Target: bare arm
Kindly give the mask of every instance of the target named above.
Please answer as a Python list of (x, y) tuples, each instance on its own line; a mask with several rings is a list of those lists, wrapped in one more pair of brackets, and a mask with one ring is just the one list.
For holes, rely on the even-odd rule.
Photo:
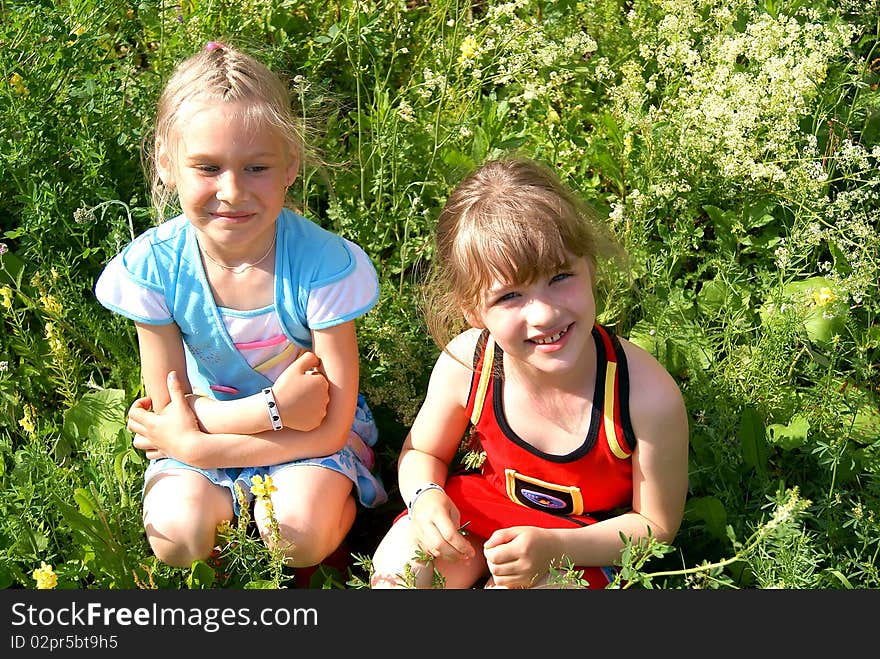
[[(304, 352), (285, 369), (271, 387), (283, 425), (294, 430), (308, 431), (317, 428), (324, 418), (329, 400), (329, 386), (317, 356), (311, 352)], [(194, 397), (190, 404), (198, 418), (202, 429), (210, 433), (232, 433), (249, 434), (272, 430), (265, 397), (261, 393), (242, 398), (221, 401), (205, 396)]]
[[(150, 412), (145, 404), (135, 404), (129, 414), (129, 428), (147, 439), (135, 444), (138, 448), (151, 448), (197, 467), (210, 468), (275, 464), (301, 458), (333, 454), (345, 444), (353, 418), (357, 399), (359, 375), (357, 344), (353, 320), (334, 327), (314, 332), (315, 353), (322, 362), (329, 388), (329, 402), (326, 415), (319, 427), (310, 431), (301, 431), (285, 428), (278, 432), (270, 431), (251, 434), (229, 433), (207, 433), (202, 429), (187, 422), (182, 395), (188, 388), (184, 371), (180, 370), (181, 396), (167, 412), (168, 419)], [(258, 401), (257, 417), (268, 419), (264, 402)], [(167, 386), (162, 386), (161, 391), (167, 393)], [(157, 375), (160, 368), (152, 368)], [(154, 382), (153, 387), (161, 388)]]
[[(441, 353), (433, 369), (425, 398), (403, 446), (398, 462), (398, 478), (399, 488), (405, 502), (410, 502), (417, 488), (429, 482), (445, 485), (449, 466), (456, 453), (468, 424), (466, 406), (472, 370), (445, 353)], [(412, 512), (414, 532), (421, 547), (433, 555), (453, 560), (473, 553), (471, 546), (458, 531), (460, 520), (458, 509), (443, 491), (434, 489), (420, 495)], [(469, 332), (455, 339), (449, 348), (459, 355), (471, 355), (477, 334)]]
[[(298, 430), (312, 430), (320, 424), (325, 415), (329, 397), (328, 385), (317, 356), (311, 352), (303, 352), (280, 376), (272, 388), (285, 426)], [(153, 411), (160, 412), (170, 400), (166, 384), (169, 371), (176, 371), (184, 394), (191, 394), (191, 388), (186, 375), (186, 363), (180, 333), (176, 324), (150, 325), (136, 323), (144, 383)], [(266, 403), (261, 393), (234, 400), (220, 401), (204, 396), (195, 396), (189, 399), (190, 406), (194, 411), (202, 429), (210, 434), (219, 432), (249, 434), (272, 430)]]

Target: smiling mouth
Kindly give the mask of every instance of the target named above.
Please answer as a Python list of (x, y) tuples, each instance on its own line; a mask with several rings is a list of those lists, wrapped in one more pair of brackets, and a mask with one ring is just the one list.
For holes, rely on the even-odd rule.
[(546, 337), (540, 338), (535, 338), (529, 340), (536, 344), (540, 345), (551, 344), (557, 342), (570, 330), (571, 324), (565, 328), (557, 333)]

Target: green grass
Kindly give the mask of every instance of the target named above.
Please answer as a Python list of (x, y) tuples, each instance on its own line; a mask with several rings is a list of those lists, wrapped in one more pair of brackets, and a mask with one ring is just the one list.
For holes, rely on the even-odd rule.
[(365, 247), (381, 275), (381, 302), (359, 323), (363, 389), (380, 422), (380, 468), (393, 500), (380, 510), (361, 510), (347, 544), (355, 556), (352, 575), (322, 572), (313, 587), (363, 588), (370, 555), (399, 508), (394, 463), (437, 353), (418, 315), (418, 284), (430, 259), (432, 223), (447, 194), (465, 171), (486, 158), (515, 149), (547, 162), (600, 211), (631, 256), (627, 273), (608, 276), (599, 319), (655, 354), (681, 386), (691, 419), (690, 488), (685, 518), (673, 548), (651, 542), (627, 547), (621, 564), (630, 588), (878, 588), (880, 435), (880, 297), (878, 11), (876, 3), (817, 0), (721, 0), (385, 3), (201, 0), (124, 2), (120, 0), (0, 1), (0, 433), (0, 588), (33, 588), (41, 561), (54, 566), (60, 588), (290, 587), (296, 580), (244, 525), (228, 530), (217, 556), (188, 570), (166, 568), (152, 558), (139, 520), (143, 457), (131, 449), (123, 414), (141, 390), (134, 330), (95, 302), (92, 287), (101, 268), (128, 240), (154, 222), (140, 165), (140, 145), (159, 90), (174, 63), (208, 40), (227, 40), (257, 53), (296, 85), (298, 104), (319, 130), (314, 138), (327, 164), (310, 169), (296, 186), (302, 212)]

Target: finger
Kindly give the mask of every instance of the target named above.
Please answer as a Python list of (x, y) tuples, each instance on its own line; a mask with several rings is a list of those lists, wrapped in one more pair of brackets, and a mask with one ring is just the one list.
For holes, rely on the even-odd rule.
[(491, 534), (484, 544), (484, 548), (496, 548), (514, 541), (519, 535), (517, 527), (505, 527), (497, 530)]
[(138, 419), (135, 418), (130, 414), (126, 425), (128, 430), (136, 434), (135, 440), (138, 435), (144, 434), (145, 428)]
[(139, 409), (148, 410), (148, 411), (152, 410), (152, 399), (149, 397), (142, 397), (135, 400), (131, 405), (128, 411)]
[(298, 367), (304, 373), (312, 369), (316, 369), (320, 367), (320, 359), (313, 352), (305, 351), (296, 360)]
[(447, 543), (452, 549), (458, 557), (465, 557), (469, 558), (473, 556), (475, 551), (471, 543), (463, 533), (459, 527), (453, 525), (448, 528), (444, 527), (443, 532), (443, 536)]
[(167, 375), (166, 382), (171, 401), (176, 402), (181, 402), (185, 403), (185, 393), (183, 390), (182, 385), (176, 371), (171, 370)]

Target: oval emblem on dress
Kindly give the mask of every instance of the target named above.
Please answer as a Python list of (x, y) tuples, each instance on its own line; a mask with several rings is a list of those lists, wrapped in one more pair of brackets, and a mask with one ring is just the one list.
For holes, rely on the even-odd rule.
[(561, 509), (566, 506), (566, 502), (556, 497), (549, 495), (544, 492), (540, 492), (533, 490), (523, 488), (520, 492), (524, 497), (534, 504), (543, 508)]

